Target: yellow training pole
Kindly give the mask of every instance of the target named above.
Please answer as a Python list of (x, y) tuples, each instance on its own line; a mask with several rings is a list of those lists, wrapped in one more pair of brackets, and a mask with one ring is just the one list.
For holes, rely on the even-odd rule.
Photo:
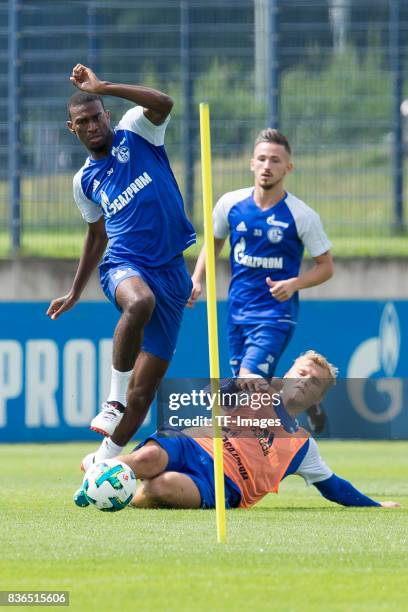
[[(203, 200), (204, 222), (204, 240), (206, 256), (207, 317), (208, 321), (209, 355), (210, 367), (211, 389), (213, 393), (217, 393), (219, 387), (218, 382), (220, 377), (219, 366), (218, 338), (216, 300), (215, 263), (213, 224), (212, 219), (213, 200), (212, 189), (211, 149), (209, 104), (200, 102), (201, 165), (202, 169)], [(216, 417), (221, 413), (217, 402), (213, 402), (212, 417), (214, 437), (214, 465), (217, 535), (218, 542), (226, 542), (226, 524), (222, 433)]]

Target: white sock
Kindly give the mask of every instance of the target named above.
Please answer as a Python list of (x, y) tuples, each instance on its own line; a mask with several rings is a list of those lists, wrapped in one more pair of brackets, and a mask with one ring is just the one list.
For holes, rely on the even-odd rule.
[(95, 463), (107, 459), (113, 458), (121, 454), (121, 453), (125, 447), (120, 446), (112, 442), (110, 438), (106, 437), (101, 444), (95, 455)]
[(127, 372), (123, 372), (116, 370), (112, 365), (111, 381), (110, 392), (107, 401), (113, 401), (120, 402), (125, 408), (127, 405), (127, 393), (128, 383), (132, 373), (132, 370)]

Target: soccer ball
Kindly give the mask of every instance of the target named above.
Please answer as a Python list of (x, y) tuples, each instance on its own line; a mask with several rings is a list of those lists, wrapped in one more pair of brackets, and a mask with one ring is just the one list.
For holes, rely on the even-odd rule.
[(116, 459), (109, 459), (92, 465), (85, 474), (83, 482), (83, 490), (88, 501), (98, 509), (107, 512), (115, 512), (123, 509), (130, 503), (136, 490), (136, 478), (134, 473), (130, 467), (124, 463)]

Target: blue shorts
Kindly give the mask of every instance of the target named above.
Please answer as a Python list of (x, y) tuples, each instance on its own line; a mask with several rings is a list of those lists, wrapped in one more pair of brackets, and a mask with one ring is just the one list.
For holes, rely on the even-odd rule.
[(286, 324), (282, 326), (275, 326), (263, 323), (257, 324), (228, 324), (228, 339), (231, 368), (234, 376), (238, 375), (241, 366), (246, 368), (252, 373), (268, 378), (273, 376), (279, 359), (293, 335), (295, 327), (293, 324)]
[[(191, 478), (199, 490), (201, 498), (201, 509), (215, 508), (214, 462), (212, 458), (195, 440), (177, 432), (170, 432), (168, 436), (162, 433), (157, 432), (142, 442), (137, 448), (141, 448), (148, 440), (153, 440), (161, 446), (167, 453), (169, 457), (169, 461), (165, 471), (172, 471), (184, 474)], [(224, 475), (225, 489), (225, 504), (227, 509), (237, 507), (241, 499), (241, 493), (239, 487), (228, 477)]]
[(147, 268), (127, 262), (119, 264), (112, 264), (106, 256), (99, 265), (100, 280), (103, 291), (106, 296), (119, 311), (120, 309), (115, 298), (116, 290), (121, 281), (134, 276), (139, 276), (145, 281), (155, 296), (155, 306), (150, 320), (144, 328), (142, 350), (167, 361), (171, 360), (174, 353), (184, 310), (186, 303), (190, 296), (192, 288), (192, 282), (185, 265), (184, 258), (180, 255), (167, 265), (159, 268)]

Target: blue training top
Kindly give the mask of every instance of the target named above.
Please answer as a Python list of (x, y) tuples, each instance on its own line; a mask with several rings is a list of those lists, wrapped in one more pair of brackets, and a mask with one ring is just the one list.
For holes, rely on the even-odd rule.
[(215, 238), (225, 238), (229, 233), (231, 250), (230, 256), (231, 278), (229, 293), (229, 321), (234, 324), (270, 323), (275, 325), (282, 323), (295, 324), (297, 320), (298, 304), (298, 293), (286, 301), (280, 302), (273, 298), (266, 282), (266, 276), (276, 281), (298, 276), (305, 246), (312, 257), (317, 257), (330, 249), (331, 244), (326, 235), (318, 214), (303, 202), (288, 192), (279, 202), (264, 211), (258, 207), (253, 198), (254, 187), (250, 187), (227, 193), (220, 198), (213, 211), (214, 231)]
[(196, 234), (184, 211), (183, 200), (164, 148), (164, 136), (169, 117), (163, 124), (156, 126), (146, 118), (141, 107), (137, 106), (127, 111), (115, 129), (114, 141), (108, 156), (98, 160), (88, 157), (84, 165), (74, 177), (74, 197), (85, 221), (92, 224), (104, 215), (109, 242), (107, 255), (112, 263), (130, 262), (149, 267), (164, 266), (196, 241)]

